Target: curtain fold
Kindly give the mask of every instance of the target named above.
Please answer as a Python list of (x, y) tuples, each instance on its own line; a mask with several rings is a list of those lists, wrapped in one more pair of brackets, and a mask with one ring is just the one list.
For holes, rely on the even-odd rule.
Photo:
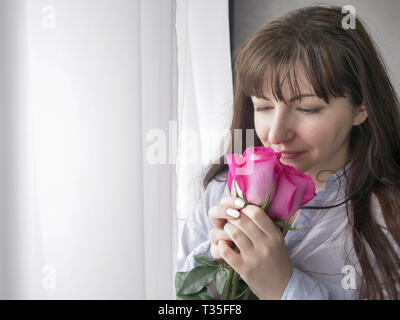
[(144, 249), (145, 265), (146, 299), (172, 299), (174, 293), (173, 286), (174, 246), (174, 227), (176, 204), (176, 178), (174, 169), (176, 157), (177, 134), (176, 130), (177, 108), (177, 73), (176, 44), (174, 22), (176, 9), (174, 0), (141, 0), (141, 73), (142, 95), (142, 121), (145, 145), (144, 153), (146, 157), (143, 170), (144, 212)]
[[(177, 167), (177, 199), (178, 237), (181, 233), (182, 227), (186, 219), (193, 213), (202, 193), (202, 180), (205, 168), (222, 154), (224, 150), (220, 148), (220, 143), (228, 136), (232, 112), (233, 93), (229, 29), (229, 7), (228, 0), (218, 1), (207, 0), (203, 1), (189, 0), (177, 0), (176, 22), (178, 55), (178, 71), (179, 141)], [(181, 249), (178, 242), (177, 260), (179, 265), (183, 259)]]
[(0, 2), (1, 28), (0, 90), (1, 96), (1, 150), (0, 277), (0, 294), (3, 299), (166, 299), (172, 297), (173, 255), (174, 181), (175, 169), (167, 162), (152, 164), (147, 156), (152, 142), (148, 140), (148, 132), (155, 127), (168, 134), (170, 120), (176, 118), (175, 95), (176, 83), (173, 18), (174, 0), (56, 0), (50, 1), (4, 0)]
[(26, 0), (0, 1), (0, 41), (1, 45), (0, 84), (0, 131), (0, 149), (1, 153), (0, 162), (0, 250), (0, 299), (15, 298), (25, 299), (30, 297), (47, 298), (46, 292), (41, 288), (41, 280), (38, 276), (42, 270), (43, 262), (43, 250), (40, 226), (41, 222), (37, 209), (35, 190), (36, 179), (35, 170), (34, 129), (32, 121), (32, 111), (28, 104), (29, 98), (29, 77), (26, 8)]

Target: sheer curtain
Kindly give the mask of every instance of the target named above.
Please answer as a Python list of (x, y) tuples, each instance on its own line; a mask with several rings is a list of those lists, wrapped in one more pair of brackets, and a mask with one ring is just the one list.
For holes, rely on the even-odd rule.
[[(229, 9), (228, 0), (215, 1), (211, 0), (177, 0), (176, 26), (178, 51), (178, 71), (179, 77), (178, 96), (179, 114), (179, 142), (177, 168), (177, 199), (178, 237), (186, 219), (194, 212), (203, 191), (202, 184), (204, 170), (212, 160), (217, 159), (224, 150), (220, 148), (220, 142), (228, 136), (232, 112), (233, 95), (229, 27)], [(180, 246), (178, 246), (177, 259), (182, 260), (182, 254)]]
[[(0, 5), (0, 41), (1, 45), (0, 72), (1, 123), (0, 148), (1, 152), (0, 279), (0, 299), (167, 299), (173, 297), (175, 190), (175, 166), (162, 157), (162, 143), (168, 140), (174, 145), (177, 139), (169, 132), (177, 118), (177, 85), (174, 0), (1, 0)], [(153, 153), (156, 142), (161, 146)]]

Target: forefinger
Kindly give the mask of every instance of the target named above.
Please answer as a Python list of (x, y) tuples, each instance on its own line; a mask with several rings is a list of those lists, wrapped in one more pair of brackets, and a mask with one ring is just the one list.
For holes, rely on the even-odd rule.
[(216, 228), (222, 229), (225, 224), (227, 220), (235, 219), (239, 217), (240, 213), (240, 209), (241, 209), (246, 205), (242, 199), (233, 197), (226, 197), (221, 199), (220, 204), (212, 207), (209, 209), (208, 214)]

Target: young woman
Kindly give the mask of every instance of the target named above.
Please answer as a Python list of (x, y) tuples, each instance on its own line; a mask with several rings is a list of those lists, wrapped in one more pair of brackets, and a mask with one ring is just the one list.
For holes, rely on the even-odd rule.
[[(192, 256), (205, 252), (215, 259), (226, 261), (238, 272), (259, 299), (398, 299), (400, 260), (400, 125), (399, 100), (387, 75), (383, 61), (360, 19), (356, 19), (355, 29), (344, 29), (341, 22), (344, 17), (339, 7), (314, 6), (295, 10), (266, 24), (250, 36), (235, 53), (235, 82), (234, 113), (231, 128), (231, 146), (236, 146), (233, 129), (255, 129), (254, 145), (271, 147), (282, 152), (281, 161), (311, 176), (315, 182), (317, 195), (294, 215), (287, 223), (303, 230), (295, 230), (284, 233), (256, 206), (235, 204), (235, 198), (226, 195), (227, 166), (224, 154), (220, 162), (210, 167), (204, 178), (205, 191), (194, 214), (185, 224), (181, 240), (183, 256), (177, 265), (181, 272), (197, 266)], [(239, 214), (238, 219), (226, 214), (227, 208), (236, 209)], [(243, 152), (247, 144), (243, 133), (241, 143)], [(239, 249), (230, 248), (233, 241)]]

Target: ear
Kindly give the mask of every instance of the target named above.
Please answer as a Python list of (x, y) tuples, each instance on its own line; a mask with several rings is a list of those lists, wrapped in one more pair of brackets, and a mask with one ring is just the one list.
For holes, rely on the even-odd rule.
[(354, 114), (355, 116), (353, 120), (353, 126), (355, 126), (359, 125), (365, 121), (367, 119), (368, 115), (366, 108), (364, 105), (361, 105), (357, 107)]

